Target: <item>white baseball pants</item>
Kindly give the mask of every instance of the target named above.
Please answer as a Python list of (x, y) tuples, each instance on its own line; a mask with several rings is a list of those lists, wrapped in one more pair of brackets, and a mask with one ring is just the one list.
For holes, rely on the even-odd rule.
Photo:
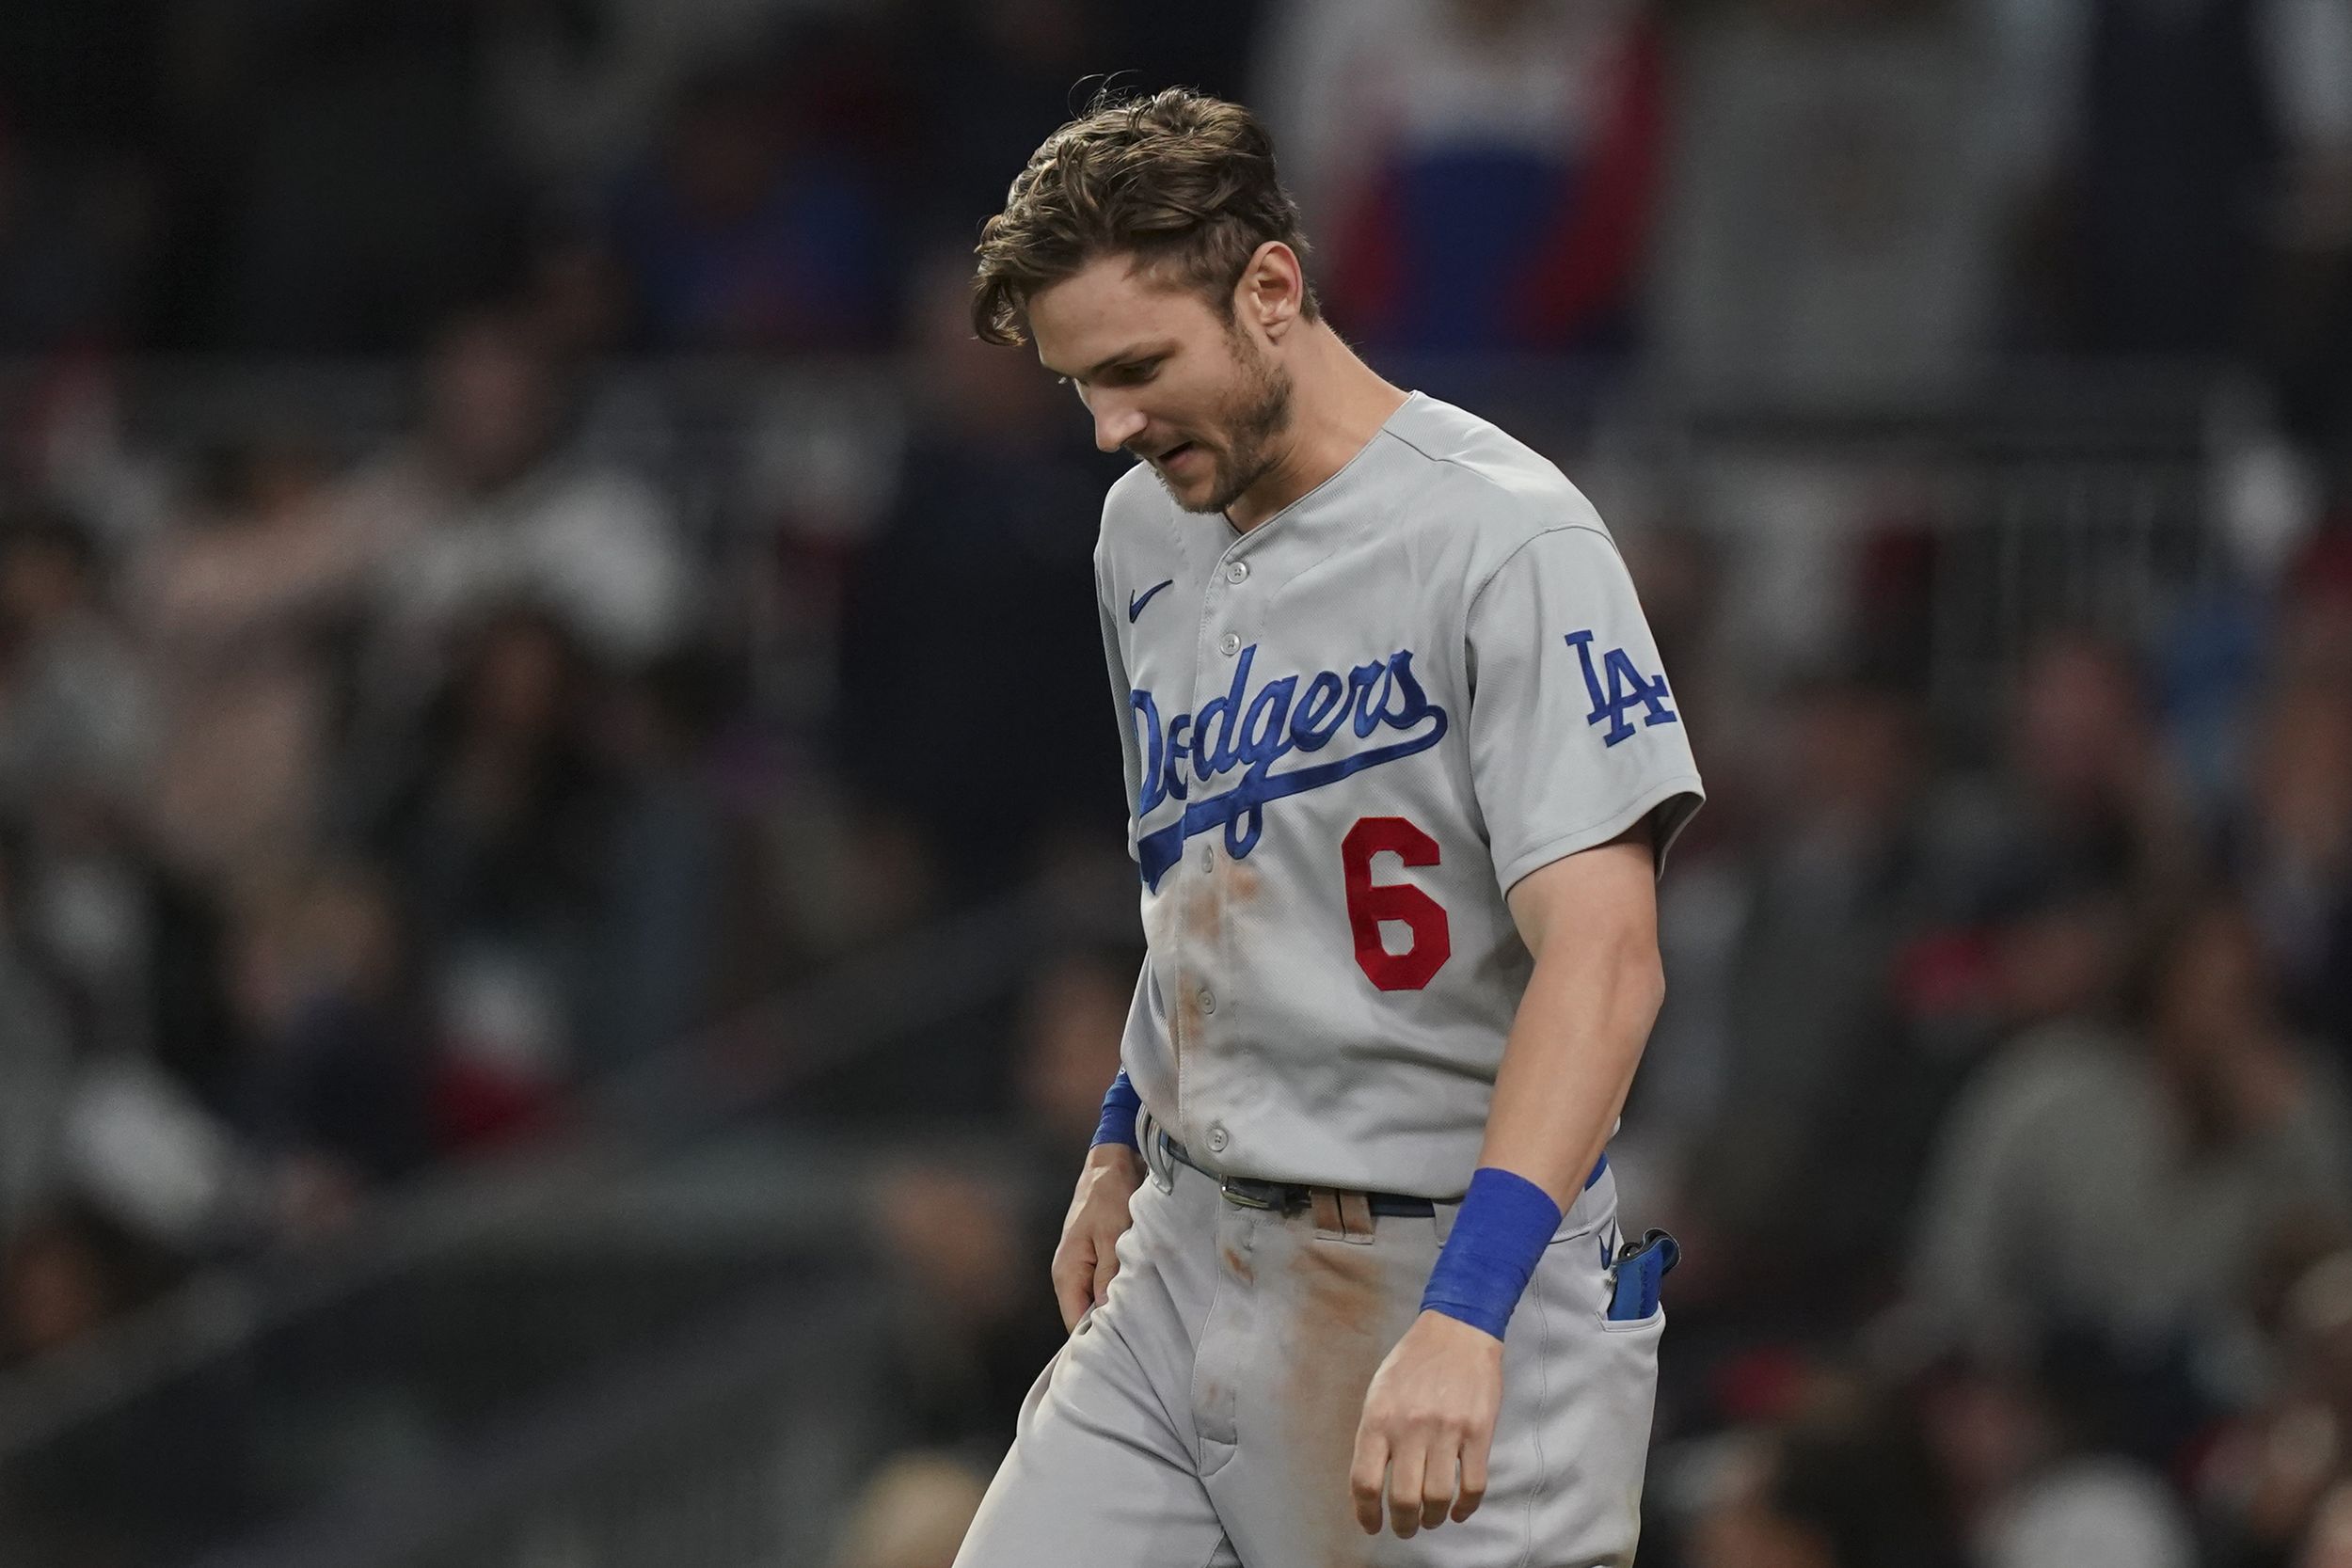
[(1136, 1192), (1115, 1281), (1027, 1395), (1016, 1436), (956, 1560), (957, 1568), (1615, 1568), (1633, 1560), (1664, 1312), (1632, 1323), (1608, 1321), (1607, 1251), (1616, 1243), (1614, 1175), (1605, 1174), (1571, 1207), (1510, 1323), (1504, 1346), (1504, 1387), (1485, 1501), (1473, 1517), (1405, 1539), (1362, 1534), (1346, 1482), (1364, 1393), (1379, 1363), (1410, 1323), (1455, 1207), (1439, 1204), (1435, 1217), (1385, 1216), (1320, 1227), (1312, 1210), (1282, 1213), (1228, 1202), (1215, 1179), (1165, 1158), (1147, 1116), (1140, 1127), (1152, 1176)]

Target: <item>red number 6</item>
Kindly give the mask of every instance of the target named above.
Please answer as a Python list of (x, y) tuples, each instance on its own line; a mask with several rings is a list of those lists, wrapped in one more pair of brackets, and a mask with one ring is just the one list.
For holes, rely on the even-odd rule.
[[(1445, 910), (1432, 896), (1410, 883), (1376, 885), (1371, 879), (1373, 856), (1383, 851), (1396, 853), (1406, 867), (1439, 864), (1438, 842), (1404, 817), (1370, 816), (1359, 819), (1344, 836), (1342, 846), (1346, 907), (1358, 963), (1375, 985), (1382, 990), (1422, 990), (1450, 958), (1450, 930)], [(1404, 953), (1391, 954), (1382, 944), (1380, 927), (1385, 920), (1403, 923), (1412, 931), (1412, 943)]]

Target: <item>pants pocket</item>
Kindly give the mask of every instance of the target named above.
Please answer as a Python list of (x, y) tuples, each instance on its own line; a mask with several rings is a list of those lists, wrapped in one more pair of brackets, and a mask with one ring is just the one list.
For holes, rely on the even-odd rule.
[(1603, 1332), (1615, 1336), (1628, 1338), (1645, 1336), (1654, 1341), (1662, 1335), (1666, 1315), (1662, 1305), (1647, 1318), (1621, 1321), (1609, 1318), (1605, 1306), (1597, 1317)]

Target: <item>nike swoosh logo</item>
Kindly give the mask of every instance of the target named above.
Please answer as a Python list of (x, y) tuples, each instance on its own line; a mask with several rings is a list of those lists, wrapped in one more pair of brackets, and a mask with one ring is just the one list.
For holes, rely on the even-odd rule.
[(1172, 585), (1173, 579), (1167, 579), (1137, 595), (1132, 596), (1128, 608), (1130, 622), (1134, 624), (1152, 598), (1164, 589)]

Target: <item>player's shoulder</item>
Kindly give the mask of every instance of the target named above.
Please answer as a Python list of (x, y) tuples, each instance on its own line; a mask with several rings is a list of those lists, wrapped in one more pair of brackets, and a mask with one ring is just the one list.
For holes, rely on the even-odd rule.
[(1593, 504), (1555, 464), (1488, 420), (1417, 392), (1384, 429), (1384, 436), (1402, 451), (1404, 464), (1413, 470), (1421, 502), (1411, 510), (1424, 527), (1469, 531), (1476, 552), (1490, 559), (1505, 558), (1537, 536), (1565, 529), (1582, 529), (1609, 540), (1609, 531)]

